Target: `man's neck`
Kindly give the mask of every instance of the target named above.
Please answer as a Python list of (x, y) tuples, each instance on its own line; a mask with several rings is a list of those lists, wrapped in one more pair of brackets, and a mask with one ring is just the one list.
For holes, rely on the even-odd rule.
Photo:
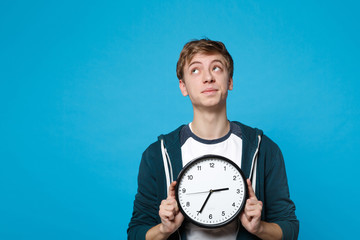
[(226, 108), (219, 112), (204, 112), (194, 111), (194, 118), (191, 127), (194, 134), (203, 139), (211, 140), (220, 138), (226, 135), (230, 130), (230, 124), (227, 118), (226, 112)]

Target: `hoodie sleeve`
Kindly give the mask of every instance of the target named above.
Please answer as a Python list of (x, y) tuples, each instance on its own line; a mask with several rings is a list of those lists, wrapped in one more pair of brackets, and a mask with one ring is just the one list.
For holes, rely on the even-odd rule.
[(277, 223), (281, 227), (283, 234), (283, 239), (297, 239), (299, 230), (299, 222), (295, 214), (295, 206), (293, 202), (290, 197), (284, 161), (283, 156), (278, 146), (275, 143), (275, 147), (273, 147), (271, 152), (271, 156), (268, 162), (268, 167), (265, 172), (265, 209), (266, 221), (271, 222)]
[(153, 144), (143, 153), (139, 169), (138, 180), (138, 188), (137, 193), (135, 197), (132, 217), (127, 231), (128, 233), (128, 239), (131, 240), (145, 239), (145, 236), (148, 230), (159, 223), (160, 219), (158, 215), (159, 207), (159, 188), (158, 177), (156, 177), (159, 167), (157, 161), (156, 153), (153, 148), (156, 148), (156, 144)]

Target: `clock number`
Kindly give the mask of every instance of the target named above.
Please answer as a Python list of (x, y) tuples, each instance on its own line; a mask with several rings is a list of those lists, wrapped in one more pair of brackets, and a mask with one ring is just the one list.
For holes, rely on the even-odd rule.
[(236, 193), (237, 192), (238, 195), (240, 193), (240, 189), (237, 189)]
[(186, 202), (186, 206), (189, 207), (190, 207), (190, 202)]
[(209, 219), (212, 219), (212, 214), (210, 214), (209, 217)]
[(188, 175), (188, 180), (193, 180), (193, 175)]
[(214, 168), (214, 163), (210, 163), (210, 167), (213, 168)]
[(236, 180), (236, 176), (234, 174), (233, 179), (235, 182)]
[(222, 216), (225, 216), (225, 211), (222, 211)]
[(231, 205), (234, 207), (235, 207), (235, 202)]
[(201, 171), (201, 166), (197, 166), (197, 170)]
[(182, 190), (183, 193), (186, 193), (186, 189), (184, 187)]
[(226, 171), (226, 166), (224, 166), (224, 171)]

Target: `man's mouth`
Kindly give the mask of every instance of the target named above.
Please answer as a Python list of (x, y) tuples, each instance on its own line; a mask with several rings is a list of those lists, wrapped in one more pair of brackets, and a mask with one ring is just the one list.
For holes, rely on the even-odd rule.
[(217, 91), (217, 89), (212, 88), (208, 88), (204, 90), (203, 89), (202, 93), (212, 93)]

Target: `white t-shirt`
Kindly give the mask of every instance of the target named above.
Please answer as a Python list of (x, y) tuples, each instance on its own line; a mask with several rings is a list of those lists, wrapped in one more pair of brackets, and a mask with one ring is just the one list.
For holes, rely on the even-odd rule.
[[(180, 135), (182, 159), (182, 164), (184, 166), (193, 159), (209, 154), (213, 154), (223, 156), (233, 161), (241, 168), (242, 144), (242, 136), (240, 126), (230, 122), (230, 131), (222, 138), (211, 140), (202, 139), (196, 136), (191, 130), (191, 123), (182, 128)], [(208, 229), (199, 227), (191, 223), (186, 223), (185, 226), (186, 235), (188, 240), (201, 240), (205, 239), (212, 240), (235, 240), (237, 235), (239, 222), (235, 220), (223, 227), (214, 229)]]

